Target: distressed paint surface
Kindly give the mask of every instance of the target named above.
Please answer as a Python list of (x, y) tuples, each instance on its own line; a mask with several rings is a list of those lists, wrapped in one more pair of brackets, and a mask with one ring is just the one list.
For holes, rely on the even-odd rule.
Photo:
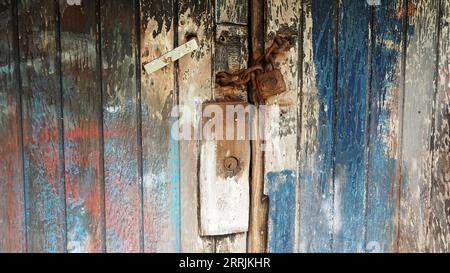
[[(212, 98), (213, 86), (211, 77), (212, 73), (212, 50), (213, 34), (211, 8), (209, 1), (203, 1), (181, 0), (178, 7), (179, 18), (178, 29), (178, 44), (185, 43), (191, 36), (196, 36), (200, 45), (199, 49), (179, 61), (178, 81), (179, 89), (179, 104), (185, 107), (185, 112), (181, 114), (180, 126), (190, 126), (193, 137), (200, 125), (201, 111), (203, 102)], [(199, 150), (199, 143), (195, 140), (181, 140), (180, 145), (180, 162), (181, 228), (181, 252), (214, 252), (214, 242), (213, 238), (200, 236), (199, 227), (199, 197), (198, 188)]]
[(19, 23), (20, 72), (22, 89), (22, 99), (25, 187), (27, 230), (28, 230), (27, 242), (28, 252), (66, 252), (66, 234), (65, 207), (63, 169), (61, 119), (61, 112), (60, 73), (57, 55), (57, 37), (56, 32), (57, 20), (56, 16), (58, 7), (55, 1), (38, 2), (29, 0), (23, 0), (18, 3)]
[(437, 52), (437, 19), (438, 1), (413, 0), (409, 5), (410, 12), (409, 17), (409, 22), (414, 25), (414, 34), (408, 35), (406, 59), (403, 139), (402, 143), (403, 167), (402, 171), (399, 246), (399, 252), (426, 252), (427, 227), (429, 219), (431, 180), (432, 171), (431, 166), (432, 155), (431, 150), (432, 120), (433, 102), (435, 91)]
[(2, 39), (0, 42), (0, 156), (0, 253), (17, 253), (26, 251), (26, 237), (24, 193), (22, 155), (21, 140), (22, 142), (20, 111), (20, 102), (18, 77), (18, 66), (16, 33), (13, 16), (15, 12), (15, 8), (11, 0), (0, 1), (0, 35)]
[[(264, 252), (394, 252), (449, 252), (449, 183), (449, 4), (447, 0), (373, 1), (287, 1), (251, 1), (252, 11), (242, 0), (211, 1), (134, 1), (52, 1), (2, 0), (0, 4), (0, 32), (5, 38), (0, 41), (0, 245), (0, 252), (222, 252), (246, 252)], [(210, 237), (199, 235), (199, 171), (211, 153), (202, 155), (198, 140), (177, 142), (170, 138), (170, 128), (177, 121), (169, 116), (171, 108), (179, 100), (191, 111), (183, 116), (182, 123), (192, 122), (196, 129), (200, 123), (199, 111), (204, 101), (247, 100), (247, 88), (214, 88), (215, 71), (246, 68), (249, 48), (253, 59), (258, 57), (276, 33), (294, 35), (295, 47), (277, 59), (288, 84), (288, 92), (272, 99), (268, 103), (281, 105), (281, 116), (265, 121), (272, 149), (266, 152), (263, 189), (260, 142), (252, 142), (251, 205), (249, 233)], [(151, 75), (144, 72), (142, 65), (194, 37), (200, 41), (200, 49)], [(251, 15), (252, 24), (248, 25), (247, 12)]]
[[(143, 69), (141, 73), (141, 90), (142, 95), (141, 106), (142, 119), (143, 193), (143, 215), (145, 252), (180, 252), (180, 198), (179, 194), (180, 188), (179, 165), (179, 144), (171, 136), (171, 129), (174, 121), (171, 117), (172, 107), (176, 105), (177, 99), (175, 83), (174, 63), (162, 69), (150, 74)], [(141, 63), (144, 64), (173, 49), (174, 43), (174, 28), (173, 15), (174, 1), (160, 0), (162, 1), (141, 1), (140, 9), (141, 19)]]
[(247, 25), (248, 21), (248, 1), (244, 0), (217, 0), (215, 9), (216, 13), (215, 20), (217, 24), (224, 23), (229, 23), (239, 25)]
[[(402, 95), (401, 82), (402, 60), (403, 16), (403, 1), (398, 0), (394, 1), (382, 1), (380, 5), (372, 9), (373, 23), (371, 27), (371, 39), (372, 53), (370, 62), (371, 68), (370, 97), (369, 101), (370, 119), (368, 129), (369, 138), (368, 143), (367, 187), (366, 251), (389, 252), (394, 252), (396, 248), (397, 205), (398, 201), (399, 166), (400, 116)], [(370, 245), (376, 249), (367, 249)]]
[[(246, 123), (242, 125), (240, 119), (235, 117), (231, 121), (235, 120), (231, 125), (228, 120), (228, 111), (232, 111), (235, 107), (246, 107), (246, 104), (238, 103), (208, 103), (203, 106), (203, 138), (200, 149), (200, 162), (199, 179), (200, 201), (200, 231), (202, 235), (224, 235), (247, 232), (248, 231), (249, 203), (249, 176), (250, 154), (250, 144), (248, 138), (238, 134), (239, 126), (244, 125), (245, 133), (249, 131), (250, 118), (247, 114), (244, 121)], [(236, 173), (228, 173), (225, 166), (225, 159), (229, 157), (233, 157), (237, 159), (237, 169)], [(236, 140), (228, 140), (222, 139), (230, 134), (234, 135)]]
[[(269, 150), (265, 151), (265, 161), (264, 165), (265, 179), (264, 193), (269, 197), (268, 236), (267, 248), (268, 252), (294, 252), (296, 243), (297, 218), (298, 206), (296, 201), (292, 203), (291, 209), (286, 210), (283, 200), (297, 200), (297, 182), (298, 178), (297, 171), (297, 139), (299, 104), (300, 83), (299, 74), (299, 42), (301, 5), (299, 1), (290, 0), (286, 1), (267, 1), (266, 38), (266, 46), (269, 46), (275, 34), (292, 35), (294, 43), (291, 49), (280, 57), (277, 61), (285, 80), (287, 88), (286, 92), (267, 101), (266, 105), (280, 105), (279, 119), (271, 115), (265, 117), (265, 133)], [(282, 238), (283, 244), (278, 240)]]
[(138, 166), (137, 105), (136, 78), (136, 38), (134, 1), (122, 0), (118, 1), (101, 1), (101, 18), (102, 72), (104, 159), (105, 195), (106, 225), (106, 252), (141, 252), (141, 236), (140, 211), (141, 207), (140, 192), (141, 185)]
[(432, 182), (430, 209), (429, 231), (427, 245), (428, 251), (446, 253), (450, 252), (450, 71), (450, 1), (440, 1), (440, 8), (439, 29), (440, 33), (438, 47), (439, 52), (437, 93), (435, 101), (435, 109), (433, 141)]
[(65, 1), (60, 1), (61, 27), (61, 46), (63, 107), (65, 172), (67, 217), (67, 252), (102, 252), (104, 244), (104, 227), (103, 186), (102, 145), (101, 92), (98, 71), (96, 8), (95, 1), (87, 1), (80, 6), (68, 6)]
[(366, 187), (365, 178), (366, 152), (366, 127), (367, 113), (366, 109), (367, 99), (368, 76), (369, 22), (368, 4), (364, 1), (342, 0), (339, 7), (338, 47), (338, 62), (336, 103), (335, 148), (334, 193), (333, 239), (333, 252), (364, 252), (365, 248), (365, 233)]
[(336, 5), (326, 0), (322, 1), (306, 1), (303, 6), (304, 21), (303, 38), (304, 55), (302, 68), (303, 73), (302, 98), (300, 157), (300, 227), (299, 252), (332, 252), (333, 202), (333, 150), (334, 136), (333, 132), (334, 126), (334, 96), (336, 88), (335, 76), (337, 63), (335, 51), (336, 16)]

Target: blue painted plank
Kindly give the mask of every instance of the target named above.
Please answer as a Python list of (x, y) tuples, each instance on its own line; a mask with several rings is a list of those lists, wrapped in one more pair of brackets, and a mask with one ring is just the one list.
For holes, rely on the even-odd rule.
[(374, 17), (372, 42), (373, 50), (371, 67), (372, 71), (370, 106), (370, 123), (368, 128), (369, 140), (367, 199), (367, 251), (374, 252), (395, 252), (396, 236), (396, 212), (400, 171), (398, 157), (400, 148), (398, 144), (400, 131), (400, 102), (402, 98), (401, 85), (401, 68), (403, 21), (402, 9), (403, 1), (398, 0), (382, 1), (380, 6), (374, 7), (373, 13)]
[(270, 198), (269, 213), (269, 229), (270, 231), (268, 241), (268, 249), (270, 253), (291, 253), (294, 251), (295, 243), (294, 238), (295, 238), (296, 194), (296, 176), (295, 172), (288, 170), (289, 171), (275, 172), (270, 172), (266, 174), (266, 182), (267, 194)]
[(367, 103), (369, 30), (369, 7), (365, 1), (341, 0), (339, 10), (338, 47), (339, 55), (337, 92), (336, 101), (336, 136), (334, 186), (334, 222), (333, 251), (338, 252), (362, 252), (365, 248), (365, 195), (366, 133), (366, 122), (367, 116), (366, 107)]
[(303, 11), (305, 15), (303, 45), (305, 50), (303, 64), (303, 113), (301, 142), (300, 183), (300, 252), (332, 252), (333, 204), (333, 144), (334, 136), (333, 131), (334, 107), (334, 96), (336, 88), (336, 71), (337, 57), (335, 47), (336, 15), (337, 6), (327, 0), (310, 1), (304, 2)]
[(26, 193), (27, 242), (29, 252), (66, 252), (66, 231), (64, 185), (63, 172), (61, 111), (60, 74), (57, 56), (57, 41), (56, 20), (57, 8), (56, 1), (43, 1), (21, 0), (18, 7), (20, 39), (19, 43), (22, 86), (23, 95), (22, 99), (24, 154), (25, 188)]

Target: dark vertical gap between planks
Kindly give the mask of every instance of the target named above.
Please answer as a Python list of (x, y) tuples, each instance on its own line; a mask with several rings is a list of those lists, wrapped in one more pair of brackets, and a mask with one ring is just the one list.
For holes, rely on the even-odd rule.
[(298, 74), (299, 88), (297, 102), (299, 106), (297, 110), (297, 134), (296, 159), (297, 163), (296, 196), (296, 201), (295, 208), (296, 212), (295, 227), (296, 225), (295, 233), (294, 252), (300, 253), (301, 248), (300, 247), (301, 230), (300, 226), (301, 212), (301, 188), (300, 184), (301, 180), (301, 164), (297, 164), (301, 159), (301, 146), (302, 136), (301, 138), (303, 120), (302, 116), (304, 104), (303, 106), (304, 93), (303, 95), (304, 87), (303, 89), (304, 79), (303, 80), (304, 71), (303, 60), (305, 55), (304, 42), (305, 20), (305, 16), (304, 5), (306, 0), (301, 0), (300, 7), (299, 21), (298, 46), (298, 59), (297, 66), (299, 67)]
[(435, 89), (433, 93), (432, 103), (431, 118), (431, 124), (430, 149), (431, 156), (430, 161), (431, 161), (430, 168), (430, 176), (431, 178), (428, 196), (428, 203), (430, 207), (428, 209), (430, 210), (428, 222), (426, 228), (426, 245), (425, 247), (426, 251), (430, 251), (429, 240), (430, 242), (429, 236), (433, 236), (432, 234), (430, 235), (430, 229), (432, 225), (432, 198), (432, 194), (435, 187), (436, 181), (434, 173), (435, 151), (436, 125), (437, 103), (437, 97), (439, 90), (439, 81), (440, 75), (439, 71), (440, 63), (440, 49), (442, 30), (441, 26), (442, 16), (442, 0), (435, 0), (438, 1), (437, 7), (438, 9), (436, 13), (436, 25), (437, 29), (436, 48), (435, 46), (436, 54), (435, 72), (434, 79), (435, 77), (434, 87)]
[(371, 104), (372, 96), (372, 90), (373, 68), (372, 70), (374, 52), (375, 34), (375, 7), (371, 5), (368, 6), (369, 12), (369, 25), (368, 54), (367, 59), (368, 71), (367, 88), (366, 111), (366, 117), (364, 133), (366, 135), (364, 147), (365, 147), (364, 182), (365, 186), (364, 201), (364, 231), (363, 239), (364, 253), (367, 249), (367, 239), (368, 211), (369, 189), (369, 161), (371, 153), (370, 144), (371, 141), (370, 126), (372, 118)]
[[(179, 0), (173, 0), (173, 24), (174, 28), (173, 35), (173, 48), (178, 47), (179, 41), (178, 35), (179, 35), (178, 25), (179, 25)], [(173, 74), (174, 80), (174, 97), (173, 97), (175, 105), (178, 106), (180, 105), (179, 96), (179, 89), (180, 91), (179, 84), (179, 63), (177, 60), (174, 64)], [(181, 188), (180, 183), (178, 189), (179, 193), (177, 203), (178, 201), (178, 207), (179, 215), (177, 220), (179, 225), (178, 231), (176, 235), (178, 238), (176, 247), (177, 253), (181, 252), (181, 228), (182, 230), (181, 223)], [(178, 143), (177, 148), (177, 153), (179, 157), (181, 156), (180, 147)], [(180, 158), (178, 158), (178, 163), (176, 167), (180, 170), (181, 166), (180, 162)]]
[(397, 173), (397, 188), (396, 221), (395, 236), (394, 240), (395, 244), (394, 248), (394, 252), (399, 252), (400, 240), (401, 228), (400, 230), (401, 220), (401, 191), (403, 176), (403, 153), (404, 119), (404, 111), (406, 84), (406, 62), (407, 52), (408, 30), (409, 19), (408, 8), (408, 0), (403, 0), (402, 10), (403, 14), (402, 27), (402, 59), (400, 80), (401, 100), (399, 107), (399, 111), (400, 115), (399, 120), (399, 148), (399, 161)]
[(336, 160), (337, 126), (337, 115), (338, 95), (339, 69), (339, 57), (340, 59), (339, 50), (339, 32), (340, 22), (339, 18), (340, 14), (340, 0), (334, 0), (335, 10), (335, 25), (334, 34), (335, 58), (334, 62), (335, 66), (334, 68), (335, 74), (333, 96), (334, 105), (333, 110), (333, 117), (332, 130), (333, 134), (332, 153), (332, 161), (331, 165), (332, 169), (332, 206), (331, 210), (332, 218), (332, 226), (331, 231), (330, 246), (331, 252), (334, 252), (334, 247), (335, 235), (334, 231), (335, 227), (335, 215), (336, 207), (335, 209), (336, 188), (335, 184), (336, 176)]
[(98, 82), (97, 86), (99, 97), (100, 110), (99, 113), (99, 137), (100, 161), (99, 165), (100, 179), (101, 210), (102, 220), (102, 244), (101, 248), (103, 253), (106, 253), (106, 242), (107, 238), (106, 233), (106, 212), (105, 189), (105, 175), (104, 171), (105, 167), (104, 156), (104, 133), (103, 110), (103, 89), (102, 64), (102, 53), (101, 12), (101, 0), (95, 0), (96, 12), (96, 19), (97, 41), (96, 45), (97, 59), (97, 66), (96, 70)]
[(56, 43), (56, 70), (58, 71), (59, 81), (59, 95), (60, 97), (58, 102), (57, 117), (59, 121), (60, 119), (58, 131), (59, 130), (58, 138), (59, 136), (59, 156), (61, 160), (60, 173), (60, 178), (62, 182), (62, 194), (64, 202), (64, 206), (63, 208), (65, 221), (64, 222), (65, 228), (64, 237), (64, 252), (67, 253), (68, 251), (68, 225), (66, 193), (67, 192), (65, 180), (65, 155), (64, 132), (64, 122), (63, 109), (64, 105), (62, 71), (62, 57), (61, 34), (61, 15), (60, 11), (59, 0), (54, 0), (55, 15), (56, 21), (55, 37)]
[(24, 247), (24, 251), (28, 253), (28, 239), (27, 216), (26, 210), (27, 206), (27, 201), (25, 177), (24, 160), (24, 151), (23, 128), (23, 119), (22, 96), (22, 81), (21, 76), (20, 53), (20, 49), (19, 45), (20, 41), (19, 37), (18, 6), (18, 0), (12, 0), (12, 11), (14, 39), (14, 45), (15, 49), (14, 54), (16, 68), (15, 77), (17, 84), (18, 89), (16, 98), (17, 102), (17, 110), (19, 121), (19, 128), (18, 133), (20, 150), (21, 164), (20, 168), (21, 168), (22, 173), (21, 173), (23, 197), (22, 197), (24, 202), (23, 207), (24, 211), (23, 211)]
[(140, 239), (140, 252), (145, 252), (144, 225), (143, 214), (144, 216), (144, 201), (143, 194), (144, 190), (143, 179), (143, 151), (142, 118), (142, 105), (141, 98), (142, 100), (141, 77), (141, 19), (140, 8), (141, 0), (134, 0), (135, 17), (136, 39), (136, 73), (136, 91), (137, 97), (136, 101), (137, 129), (137, 154), (139, 190), (139, 223), (140, 229), (139, 233)]

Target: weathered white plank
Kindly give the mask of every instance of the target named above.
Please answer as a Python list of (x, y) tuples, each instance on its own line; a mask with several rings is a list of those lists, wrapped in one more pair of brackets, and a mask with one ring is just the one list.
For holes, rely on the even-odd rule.
[(414, 31), (408, 35), (406, 62), (403, 140), (403, 170), (401, 186), (401, 195), (399, 252), (422, 252), (426, 251), (427, 224), (429, 219), (431, 172), (431, 166), (430, 137), (432, 133), (432, 114), (433, 98), (435, 90), (436, 51), (437, 29), (437, 1), (421, 0), (414, 0), (409, 3), (409, 21)]
[(441, 15), (439, 28), (440, 32), (439, 44), (438, 83), (435, 107), (434, 139), (433, 144), (433, 160), (432, 164), (433, 172), (430, 209), (429, 236), (427, 247), (429, 251), (448, 253), (450, 250), (450, 1), (441, 1)]
[(297, 216), (298, 208), (296, 200), (298, 187), (297, 162), (297, 139), (300, 84), (299, 75), (299, 51), (298, 38), (300, 23), (301, 5), (300, 1), (292, 0), (281, 1), (269, 0), (267, 4), (266, 33), (266, 46), (270, 46), (275, 34), (285, 34), (293, 36), (294, 46), (286, 53), (281, 55), (277, 60), (287, 86), (287, 92), (266, 101), (268, 105), (280, 105), (280, 112), (275, 114), (279, 119), (272, 115), (266, 117), (265, 131), (268, 150), (265, 151), (265, 194), (269, 196), (268, 245), (268, 252), (294, 252), (297, 238)]
[[(197, 37), (200, 47), (198, 50), (180, 60), (178, 73), (179, 79), (179, 103), (183, 106), (186, 111), (182, 116), (180, 125), (189, 127), (194, 131), (198, 130), (201, 120), (201, 107), (204, 101), (211, 99), (212, 95), (212, 89), (211, 70), (213, 33), (212, 24), (211, 7), (209, 1), (180, 0), (179, 5), (178, 44), (184, 43), (193, 36)], [(207, 237), (201, 237), (199, 229), (198, 183), (199, 151), (198, 141), (193, 138), (192, 140), (184, 140), (180, 141), (180, 170), (181, 220), (181, 252), (212, 252), (214, 247), (212, 239)]]
[[(249, 138), (244, 135), (238, 135), (238, 126), (245, 125), (244, 129), (249, 130), (249, 117), (234, 118), (229, 111), (247, 106), (240, 103), (212, 103), (204, 105), (203, 130), (203, 137), (200, 158), (200, 195), (201, 235), (222, 235), (247, 232), (249, 217), (249, 181), (250, 147)], [(234, 136), (234, 140), (230, 140), (227, 135)]]

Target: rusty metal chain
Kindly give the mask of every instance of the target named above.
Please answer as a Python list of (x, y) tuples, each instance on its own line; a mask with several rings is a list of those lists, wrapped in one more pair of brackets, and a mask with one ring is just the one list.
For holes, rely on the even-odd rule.
[(232, 86), (237, 87), (242, 86), (246, 84), (259, 74), (272, 70), (274, 67), (275, 59), (276, 55), (284, 52), (288, 51), (291, 46), (291, 42), (288, 38), (277, 35), (274, 39), (272, 44), (266, 51), (265, 55), (261, 56), (255, 63), (256, 64), (246, 69), (239, 70), (234, 72), (223, 71), (216, 74), (216, 83), (221, 86)]

